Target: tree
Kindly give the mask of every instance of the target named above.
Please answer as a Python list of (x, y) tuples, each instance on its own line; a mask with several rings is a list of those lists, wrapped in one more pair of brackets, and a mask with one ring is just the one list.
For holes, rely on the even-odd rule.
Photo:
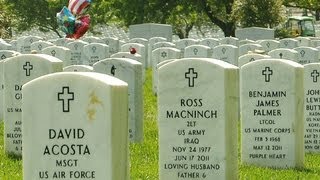
[(238, 17), (234, 18), (237, 19), (240, 23), (242, 27), (251, 27), (255, 26), (259, 27), (272, 28), (276, 26), (282, 22), (283, 21), (283, 17), (281, 14), (282, 8), (282, 4), (281, 0), (238, 0), (235, 5), (235, 8), (234, 15)]
[(10, 11), (6, 5), (3, 1), (4, 0), (0, 0), (0, 38), (11, 38), (12, 36), (12, 27), (14, 24), (15, 17), (14, 16)]
[(16, 27), (18, 31), (22, 31), (27, 30), (33, 27), (39, 27), (40, 30), (45, 31), (52, 31), (56, 32), (58, 36), (62, 37), (57, 29), (59, 28), (56, 19), (56, 13), (61, 11), (62, 7), (66, 4), (64, 0), (45, 1), (45, 0), (38, 1), (40, 0), (4, 0), (10, 7), (13, 12), (14, 12), (18, 19), (17, 25)]

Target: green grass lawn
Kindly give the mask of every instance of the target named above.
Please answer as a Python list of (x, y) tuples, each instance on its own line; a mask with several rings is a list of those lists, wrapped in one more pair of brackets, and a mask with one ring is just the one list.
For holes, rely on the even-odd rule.
[[(157, 110), (156, 97), (152, 94), (151, 79), (151, 71), (148, 69), (144, 91), (144, 141), (140, 144), (130, 144), (130, 172), (132, 180), (158, 180), (158, 139), (157, 116)], [(239, 179), (268, 180), (272, 179), (277, 180), (316, 180), (320, 180), (320, 155), (315, 155), (307, 154), (305, 158), (305, 168), (301, 170), (292, 169), (284, 170), (278, 170), (267, 168), (261, 168), (250, 166), (239, 165)], [(22, 180), (22, 161), (5, 155), (3, 147), (3, 123), (0, 123), (0, 180)]]

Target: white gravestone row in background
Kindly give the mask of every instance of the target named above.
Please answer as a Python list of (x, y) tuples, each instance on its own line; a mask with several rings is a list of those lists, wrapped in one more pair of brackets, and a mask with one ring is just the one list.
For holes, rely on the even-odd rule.
[[(48, 74), (62, 71), (62, 61), (54, 57), (42, 54), (34, 55), (21, 55), (14, 57), (10, 58), (3, 63), (4, 71), (4, 116), (5, 122), (4, 126), (5, 146), (5, 153), (12, 154), (21, 155), (22, 151), (22, 139), (21, 124), (23, 124), (21, 119), (21, 115), (22, 109), (21, 110), (22, 100), (23, 97), (21, 91), (22, 85), (35, 78)], [(34, 101), (29, 102), (34, 104)], [(35, 126), (35, 124), (31, 124)]]
[(314, 63), (319, 62), (319, 50), (315, 48), (302, 46), (292, 49), (298, 52), (298, 60), (297, 62), (301, 64)]
[(85, 57), (84, 58), (83, 48), (84, 46), (89, 44), (89, 43), (79, 40), (78, 40), (69, 43), (65, 46), (71, 50), (71, 65), (86, 65), (86, 63), (84, 63)]
[(312, 39), (310, 43), (311, 47), (314, 47), (315, 48), (320, 46), (320, 40), (316, 39)]
[(254, 44), (255, 42), (255, 41), (247, 39), (243, 39), (245, 40), (239, 40), (239, 48), (241, 45), (250, 44)]
[(89, 36), (91, 37), (86, 37), (82, 38), (82, 40), (88, 43), (103, 43), (105, 42), (101, 39), (97, 37)]
[(305, 46), (309, 47), (311, 44), (311, 39), (308, 37), (297, 37), (294, 39), (298, 40), (298, 46), (300, 47), (301, 46)]
[(91, 66), (95, 63), (103, 59), (108, 58), (110, 57), (109, 48), (109, 46), (101, 43), (91, 43), (89, 44), (84, 46), (83, 49), (84, 58), (85, 60), (83, 65), (87, 65)]
[(52, 43), (58, 46), (62, 46), (65, 47), (68, 43), (76, 41), (74, 39), (66, 38), (59, 38), (57, 39), (52, 41)]
[(187, 47), (192, 45), (196, 45), (198, 42), (198, 40), (189, 38), (185, 38), (187, 39), (181, 39), (173, 43), (177, 44), (176, 45), (176, 48), (180, 50), (181, 50), (182, 56), (184, 55), (185, 49)]
[(42, 49), (41, 53), (49, 55), (57, 58), (63, 61), (63, 67), (69, 66), (73, 64), (73, 63), (71, 59), (71, 50), (65, 47), (59, 46), (49, 46), (51, 47), (47, 47), (43, 49)]
[(215, 38), (206, 38), (202, 40), (201, 39), (199, 43), (200, 45), (204, 45), (210, 47), (212, 49), (217, 46), (219, 45), (219, 40)]
[[(112, 58), (127, 58), (140, 62), (142, 65), (143, 63), (142, 56), (139, 54), (138, 53), (132, 54), (129, 52), (119, 52), (114, 54), (113, 54), (109, 57)], [(145, 80), (145, 68), (143, 68), (142, 71), (142, 79), (144, 83)]]
[(103, 40), (105, 44), (109, 46), (109, 49), (110, 55), (118, 52), (120, 48), (119, 43), (119, 39), (110, 37), (107, 37), (102, 39)]
[(141, 55), (141, 59), (140, 63), (141, 62), (144, 69), (146, 68), (147, 60), (147, 52), (145, 46), (143, 44), (135, 43), (126, 43), (122, 45), (120, 49), (121, 52), (130, 52), (131, 47), (132, 48), (135, 48), (137, 54)]
[(33, 42), (31, 45), (31, 51), (35, 50), (36, 52), (40, 53), (43, 49), (47, 47), (54, 46), (54, 45), (53, 43), (40, 40), (39, 41)]
[(63, 70), (65, 72), (93, 72), (93, 68), (92, 66), (84, 65), (69, 65), (71, 66), (64, 67)]
[(305, 120), (304, 121), (304, 130), (305, 128), (304, 141), (305, 151), (309, 152), (320, 153), (320, 139), (319, 141), (320, 135), (320, 104), (319, 106), (320, 98), (320, 89), (319, 85), (320, 79), (320, 63), (312, 63), (304, 66), (304, 93), (305, 97), (304, 102), (304, 116)]
[(4, 41), (3, 42), (0, 38), (0, 50), (13, 50), (12, 45)]
[(129, 28), (129, 37), (130, 39), (135, 38), (142, 38), (149, 39), (153, 37), (163, 37), (167, 39), (168, 41), (172, 41), (172, 34), (173, 34), (172, 30), (172, 26), (167, 24), (146, 23), (145, 23), (144, 24), (140, 24), (130, 25)]
[(259, 44), (263, 47), (262, 48), (265, 52), (269, 52), (275, 49), (278, 49), (280, 46), (280, 42), (275, 40), (262, 40), (258, 42), (260, 43)]
[(278, 59), (284, 59), (294, 61), (294, 62), (298, 62), (298, 52), (292, 49), (284, 48), (278, 48), (280, 49), (275, 49), (269, 52), (268, 55), (273, 58)]
[(129, 126), (128, 131), (130, 141), (135, 142), (142, 142), (143, 136), (143, 91), (142, 84), (143, 86), (142, 77), (142, 64), (138, 61), (126, 58), (109, 58), (98, 62), (93, 65), (94, 72), (104, 73), (115, 77), (120, 79), (128, 83), (128, 96), (129, 102), (128, 111), (129, 115), (128, 120), (128, 124)]
[(210, 47), (203, 45), (191, 45), (187, 47), (186, 46), (184, 53), (184, 58), (211, 58), (212, 56), (213, 51), (212, 50)]
[[(157, 64), (153, 64), (153, 60), (154, 62), (153, 58), (152, 53), (155, 49), (162, 47), (167, 47), (176, 48), (176, 45), (175, 44), (171, 42), (162, 41), (160, 42), (155, 43), (151, 46), (151, 50), (149, 50), (149, 53), (151, 53), (149, 57), (149, 61), (150, 61), (149, 63), (150, 67), (154, 67), (152, 66)], [(181, 57), (181, 54), (180, 55)]]
[(4, 72), (3, 65), (4, 61), (9, 58), (12, 57), (20, 55), (20, 53), (12, 50), (0, 50), (0, 123), (3, 119), (4, 115), (4, 95), (3, 97), (4, 91), (4, 87), (3, 70)]
[(177, 179), (235, 179), (238, 177), (237, 154), (237, 136), (238, 106), (238, 68), (230, 64), (218, 60), (202, 58), (186, 58), (173, 61), (164, 65), (159, 68), (158, 105), (159, 143), (159, 170), (160, 180)]
[(11, 50), (17, 51), (18, 47), (17, 49), (18, 44), (17, 46), (18, 42), (17, 40), (13, 40), (8, 43), (11, 45)]
[(275, 30), (273, 29), (257, 27), (250, 27), (246, 28), (236, 29), (235, 34), (235, 36), (241, 40), (246, 39), (254, 40), (269, 39), (274, 39), (275, 35)]
[(168, 47), (160, 47), (162, 48), (158, 48), (152, 51), (152, 81), (153, 93), (156, 94), (157, 92), (158, 73), (158, 64), (166, 60), (173, 59), (180, 59), (181, 57), (181, 52), (179, 49)]
[(259, 59), (263, 59), (270, 58), (270, 56), (261, 54), (252, 53), (248, 53), (248, 54), (243, 55), (239, 57), (238, 61), (238, 65), (239, 67), (243, 66), (243, 65), (248, 63)]
[(286, 38), (279, 40), (280, 46), (280, 48), (285, 48), (292, 49), (298, 47), (298, 40), (297, 40), (293, 38)]
[(130, 43), (136, 43), (144, 45), (144, 51), (146, 52), (142, 53), (139, 53), (139, 50), (138, 53), (142, 55), (143, 54), (145, 54), (145, 63), (144, 65), (146, 69), (147, 66), (148, 56), (152, 54), (148, 54), (149, 52), (148, 48), (149, 42), (147, 39), (143, 38), (134, 38), (132, 39), (131, 39), (127, 42)]
[(239, 39), (234, 37), (226, 37), (219, 40), (219, 41), (222, 46), (222, 44), (227, 45), (232, 45), (238, 47), (239, 45)]
[[(149, 39), (148, 51), (148, 55), (152, 54), (152, 52), (155, 48), (154, 49), (154, 44), (158, 43), (159, 42), (166, 42), (167, 40), (166, 38), (162, 37), (153, 37)], [(152, 56), (148, 56), (147, 67), (148, 68), (152, 67)]]
[(262, 46), (258, 44), (250, 43), (242, 45), (239, 48), (239, 56), (241, 56), (248, 53), (249, 52), (255, 52), (257, 50), (261, 50), (259, 51), (263, 50)]
[(79, 73), (69, 72), (63, 72), (40, 77), (24, 85), (22, 89), (23, 99), (23, 111), (22, 115), (23, 125), (23, 180), (46, 179), (96, 179), (129, 180), (127, 117), (127, 107), (128, 103), (127, 92), (127, 84), (120, 80), (103, 74), (83, 72)]
[(304, 122), (303, 117), (303, 66), (297, 63), (288, 60), (272, 59), (264, 59), (249, 63), (241, 67), (240, 76), (241, 127), (241, 138), (242, 143), (241, 150), (241, 161), (245, 164), (267, 167), (282, 168), (302, 168), (304, 165), (303, 126)]
[(223, 44), (218, 46), (217, 45), (214, 49), (213, 47), (213, 53), (212, 57), (215, 59), (218, 59), (227, 62), (236, 66), (238, 65), (239, 51), (238, 47), (233, 45), (229, 45)]
[(17, 51), (21, 53), (22, 54), (27, 54), (31, 53), (31, 44), (37, 41), (42, 40), (42, 38), (37, 36), (28, 36), (24, 37), (20, 37), (18, 40), (17, 38)]

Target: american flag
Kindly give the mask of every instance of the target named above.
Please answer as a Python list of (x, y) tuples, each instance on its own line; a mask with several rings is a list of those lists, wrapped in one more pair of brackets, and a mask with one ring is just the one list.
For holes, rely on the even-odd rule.
[(91, 1), (92, 0), (69, 0), (69, 4), (68, 8), (72, 13), (76, 15), (81, 14), (86, 7), (90, 5)]

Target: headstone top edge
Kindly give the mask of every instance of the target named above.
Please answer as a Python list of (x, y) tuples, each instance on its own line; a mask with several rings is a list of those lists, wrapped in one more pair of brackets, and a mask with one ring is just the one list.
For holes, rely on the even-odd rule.
[(92, 72), (58, 72), (56, 73), (49, 74), (47, 75), (41, 76), (26, 83), (22, 86), (22, 89), (25, 89), (40, 81), (45, 81), (52, 78), (57, 78), (65, 76), (69, 76), (77, 78), (82, 78), (86, 77), (93, 80), (97, 80), (105, 83), (112, 86), (127, 86), (129, 85), (125, 82), (115, 77), (100, 73)]
[(131, 64), (136, 65), (142, 65), (142, 63), (136, 60), (129, 58), (111, 58), (113, 57), (109, 58), (103, 59), (96, 63), (98, 63), (112, 60), (125, 61)]
[(197, 61), (201, 61), (212, 64), (219, 66), (223, 68), (230, 69), (238, 69), (240, 68), (234, 65), (221, 60), (216, 59), (212, 58), (183, 58), (181, 59), (177, 59), (164, 65), (165, 66), (161, 66), (160, 68), (161, 70), (161, 68), (173, 63), (177, 63), (189, 61), (195, 60)]
[(277, 63), (287, 64), (292, 66), (296, 68), (303, 68), (303, 65), (300, 64), (296, 62), (289, 60), (284, 59), (270, 58), (263, 58), (265, 59), (261, 59), (253, 61), (242, 66), (241, 65), (241, 69), (256, 65), (257, 64), (268, 62), (272, 63), (279, 62)]
[(3, 62), (8, 62), (6, 61), (19, 58), (26, 58), (31, 59), (29, 58), (42, 59), (46, 59), (54, 63), (55, 62), (63, 62), (63, 61), (55, 57), (45, 54), (20, 54), (17, 56), (15, 56), (7, 59)]

